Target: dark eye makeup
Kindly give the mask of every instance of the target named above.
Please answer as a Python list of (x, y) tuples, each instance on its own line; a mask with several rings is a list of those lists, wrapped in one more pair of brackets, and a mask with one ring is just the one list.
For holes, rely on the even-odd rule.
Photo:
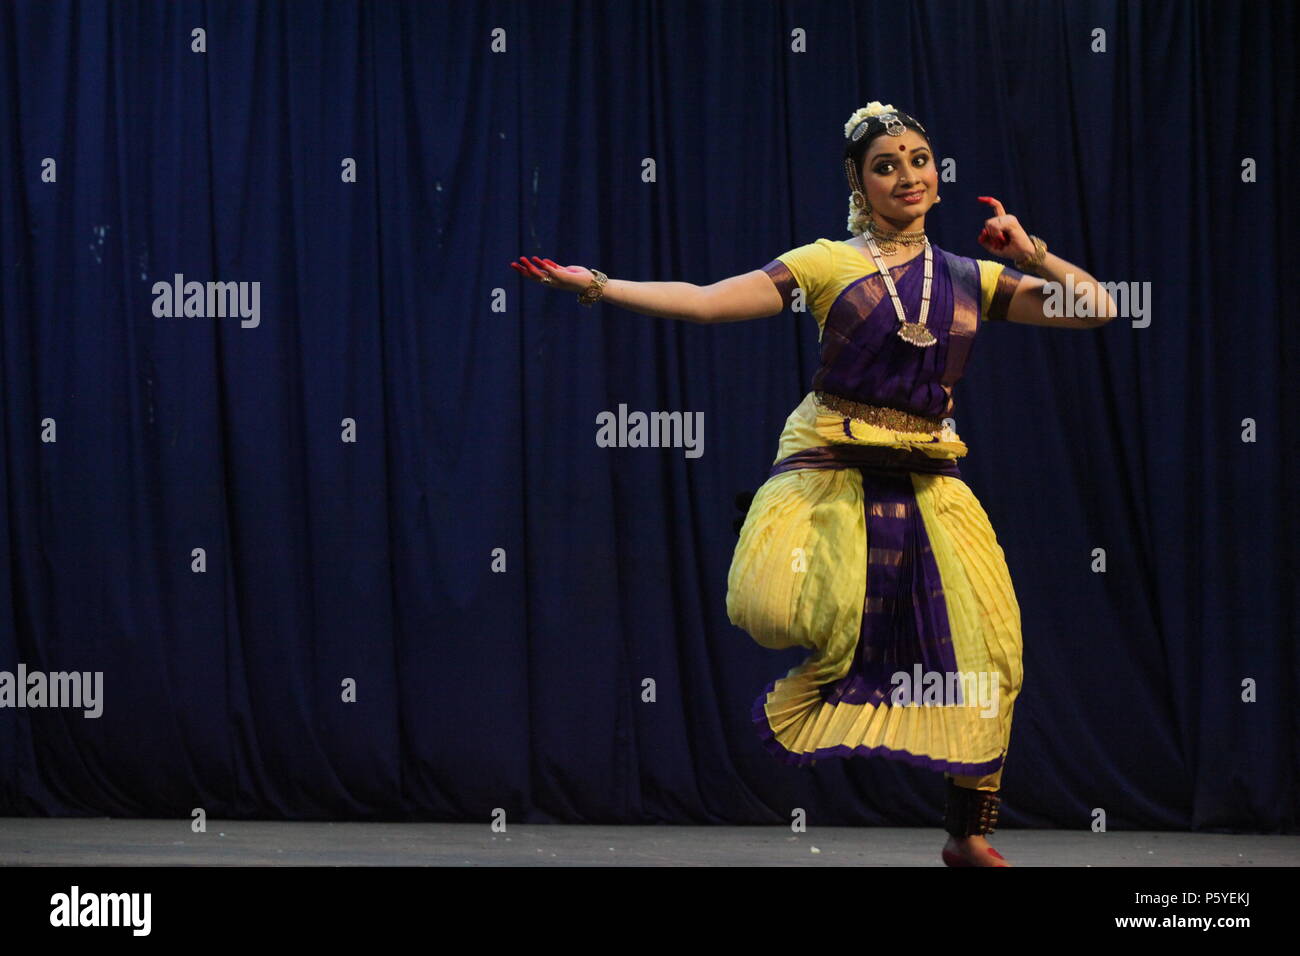
[[(873, 167), (873, 172), (879, 175), (885, 175), (893, 168), (894, 163), (890, 161), (884, 161)], [(919, 153), (912, 158), (913, 165), (923, 166), (927, 164), (929, 158), (928, 153)]]

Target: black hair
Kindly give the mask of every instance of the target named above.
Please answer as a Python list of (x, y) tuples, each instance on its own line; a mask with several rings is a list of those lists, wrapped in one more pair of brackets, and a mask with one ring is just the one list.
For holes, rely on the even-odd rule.
[[(844, 157), (851, 160), (856, 174), (862, 176), (862, 160), (874, 140), (887, 132), (887, 123), (880, 117), (891, 115), (887, 113), (870, 117), (858, 125), (851, 133), (865, 125), (865, 130), (855, 142), (851, 135), (845, 140)], [(923, 137), (933, 153), (934, 147), (929, 135), (920, 122), (910, 115), (899, 110), (893, 110), (892, 115), (907, 128), (911, 128)]]

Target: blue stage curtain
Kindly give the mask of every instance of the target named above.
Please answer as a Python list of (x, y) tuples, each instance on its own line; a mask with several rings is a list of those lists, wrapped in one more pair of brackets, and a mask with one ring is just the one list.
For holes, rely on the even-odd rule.
[[(0, 3), (0, 670), (102, 672), (102, 716), (64, 708), (0, 708), (0, 813), (8, 814), (440, 820), (548, 822), (782, 823), (800, 806), (813, 824), (938, 825), (942, 777), (894, 763), (854, 760), (787, 769), (765, 754), (748, 721), (752, 699), (804, 653), (765, 651), (727, 621), (724, 600), (737, 493), (758, 487), (818, 362), (816, 327), (808, 313), (707, 327), (596, 305), (521, 280), (506, 264), (523, 253), (599, 268), (615, 278), (713, 283), (819, 237), (847, 239), (842, 127), (853, 110), (877, 98), (921, 117), (955, 172), (928, 224), (939, 246), (973, 257), (990, 193), (1056, 252), (1108, 281), (1151, 283), (1148, 316), (1084, 332), (1004, 324), (980, 333), (954, 413), (971, 453), (960, 465), (1004, 545), (1022, 610), (1026, 669), (1004, 782), (1004, 824), (1087, 828), (1102, 807), (1109, 827), (1286, 829), (1296, 824), (1298, 699), (1296, 442), (1296, 155), (1296, 4), (1145, 2), (696, 3), (20, 2)], [(703, 413), (703, 450), (598, 446), (598, 414), (625, 411)], [(158, 316), (174, 282), (246, 282), (248, 314)]]

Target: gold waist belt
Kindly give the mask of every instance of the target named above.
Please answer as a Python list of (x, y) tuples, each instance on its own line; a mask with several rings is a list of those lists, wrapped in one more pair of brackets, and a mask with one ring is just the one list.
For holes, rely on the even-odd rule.
[(915, 415), (898, 409), (865, 404), (829, 393), (818, 391), (814, 394), (817, 404), (828, 410), (889, 430), (900, 432), (938, 434), (943, 430), (943, 419)]

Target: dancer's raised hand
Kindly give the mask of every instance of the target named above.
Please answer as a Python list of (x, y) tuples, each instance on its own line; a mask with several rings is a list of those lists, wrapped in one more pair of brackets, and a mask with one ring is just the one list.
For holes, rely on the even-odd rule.
[(1015, 216), (1007, 215), (1002, 205), (996, 198), (986, 196), (976, 197), (993, 208), (995, 215), (986, 220), (984, 227), (977, 240), (982, 247), (992, 253), (1015, 261), (1031, 255), (1036, 251), (1028, 235)]
[(595, 278), (589, 270), (580, 266), (561, 266), (546, 258), (521, 256), (518, 262), (509, 262), (510, 267), (530, 280), (555, 288), (568, 291), (581, 292), (589, 287)]

